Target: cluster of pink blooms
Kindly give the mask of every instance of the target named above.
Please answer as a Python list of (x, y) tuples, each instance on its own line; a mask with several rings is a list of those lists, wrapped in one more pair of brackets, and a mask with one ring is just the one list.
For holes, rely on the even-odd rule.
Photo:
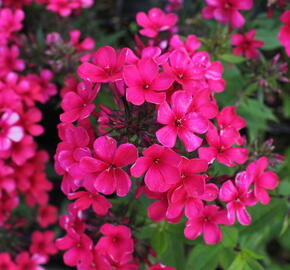
[[(43, 133), (45, 128), (41, 125), (42, 113), (37, 107), (37, 103), (46, 103), (57, 91), (56, 85), (51, 82), (54, 73), (47, 69), (40, 70), (39, 74), (31, 73), (26, 68), (26, 74), (22, 73), (27, 65), (20, 57), (21, 39), (19, 32), (22, 28), (25, 15), (21, 8), (23, 3), (28, 5), (31, 1), (3, 1), (4, 7), (0, 9), (0, 34), (1, 38), (0, 51), (0, 226), (7, 236), (22, 239), (21, 248), (15, 247), (13, 242), (3, 243), (10, 252), (0, 253), (0, 269), (34, 270), (43, 268), (38, 266), (47, 262), (50, 256), (57, 252), (54, 242), (55, 238), (53, 231), (47, 230), (49, 226), (57, 222), (57, 208), (49, 203), (49, 193), (52, 189), (52, 183), (46, 178), (45, 167), (49, 157), (47, 152), (38, 148), (35, 138)], [(14, 215), (12, 211), (19, 206), (20, 202), (35, 212), (34, 228), (40, 228), (34, 232), (22, 230), (23, 226), (31, 226), (31, 221), (22, 216)], [(15, 253), (19, 254), (14, 258)]]
[(2, 0), (2, 5), (9, 8), (14, 9), (20, 9), (33, 3), (34, 2), (41, 5), (46, 5), (46, 9), (56, 13), (60, 15), (61, 16), (66, 17), (72, 14), (73, 13), (77, 14), (79, 13), (81, 9), (90, 7), (94, 4), (94, 0)]
[[(215, 99), (215, 94), (222, 92), (226, 85), (222, 77), (223, 67), (219, 61), (210, 61), (210, 55), (204, 51), (198, 51), (201, 43), (196, 36), (191, 35), (184, 41), (175, 33), (177, 17), (174, 13), (167, 14), (155, 7), (147, 13), (141, 12), (137, 14), (137, 22), (142, 28), (139, 33), (150, 39), (145, 43), (138, 37), (135, 52), (129, 49), (115, 50), (109, 46), (105, 46), (90, 54), (78, 68), (78, 76), (84, 80), (80, 82), (72, 77), (68, 77), (61, 105), (64, 112), (60, 115), (61, 123), (58, 127), (60, 140), (55, 156), (55, 168), (58, 174), (63, 175), (62, 190), (72, 202), (69, 207), (69, 213), (61, 218), (61, 226), (66, 232), (66, 236), (57, 241), (58, 248), (66, 251), (63, 259), (68, 266), (76, 266), (79, 270), (90, 269), (138, 269), (139, 259), (132, 257), (139, 244), (130, 230), (130, 220), (121, 219), (115, 215), (109, 198), (127, 196), (133, 185), (136, 189), (136, 198), (143, 194), (155, 201), (148, 207), (148, 216), (155, 222), (166, 220), (171, 223), (179, 222), (184, 215), (188, 219), (184, 232), (186, 238), (193, 239), (202, 234), (206, 243), (214, 244), (222, 240), (222, 235), (219, 225), (233, 226), (236, 218), (242, 225), (250, 225), (251, 219), (246, 208), (257, 203), (268, 204), (270, 200), (268, 192), (278, 186), (278, 176), (273, 172), (267, 170), (268, 160), (265, 156), (248, 164), (248, 150), (245, 144), (245, 139), (240, 132), (246, 125), (245, 120), (237, 114), (233, 105), (220, 110)], [(237, 170), (234, 176), (212, 176), (208, 171), (217, 162), (229, 167), (246, 164), (244, 171)], [(95, 101), (100, 91), (112, 91), (115, 109), (102, 105), (96, 106)], [(162, 40), (159, 36), (159, 32), (169, 32), (169, 40)], [(160, 265), (147, 265), (152, 269), (173, 269)], [(249, 33), (248, 38), (253, 40), (253, 33)], [(99, 218), (92, 219), (92, 215)]]
[(245, 23), (246, 22), (244, 17), (243, 16), (240, 12), (240, 10), (244, 11), (245, 10), (249, 10), (252, 8), (253, 4), (253, 0), (241, 0), (243, 1), (237, 0), (205, 0), (208, 6), (204, 7), (202, 11), (203, 17), (206, 19), (211, 19), (213, 18), (219, 22), (223, 24), (229, 24), (231, 28), (241, 28)]

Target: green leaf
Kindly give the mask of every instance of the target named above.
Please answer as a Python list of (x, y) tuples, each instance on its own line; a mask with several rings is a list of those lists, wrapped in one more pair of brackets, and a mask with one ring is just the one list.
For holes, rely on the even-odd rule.
[(168, 246), (168, 235), (165, 231), (160, 228), (157, 228), (152, 235), (151, 241), (151, 245), (154, 250), (157, 254), (158, 258), (159, 257), (167, 250)]
[(263, 259), (264, 257), (265, 256), (256, 253), (252, 250), (245, 248), (243, 248), (242, 251), (246, 256), (256, 259)]
[(270, 108), (269, 108), (264, 104), (255, 99), (249, 98), (248, 98), (241, 103), (239, 108), (238, 109), (238, 113), (243, 117), (244, 117), (247, 122), (247, 125), (249, 134), (251, 141), (254, 141), (263, 132), (267, 131), (268, 127), (267, 122), (270, 121), (268, 120), (277, 121), (277, 119)]
[(229, 270), (243, 270), (246, 264), (246, 260), (243, 254), (241, 252), (239, 253), (238, 254), (233, 262), (228, 269)]
[(184, 242), (184, 237), (179, 237), (178, 235), (170, 234), (168, 246), (167, 250), (163, 253), (159, 261), (160, 261), (165, 265), (171, 266), (176, 268), (178, 270), (184, 270), (185, 261)]
[(283, 103), (283, 113), (286, 118), (289, 118), (290, 116), (290, 95), (286, 94), (284, 94), (282, 99)]
[(203, 269), (210, 270), (214, 270), (218, 264), (219, 258), (219, 253), (221, 252), (222, 248), (221, 244), (211, 246), (203, 244), (204, 245), (199, 245), (197, 246), (190, 252), (186, 266), (185, 270), (205, 270)]
[(241, 63), (247, 60), (246, 59), (246, 58), (232, 54), (224, 54), (218, 57), (220, 58), (218, 59), (223, 60), (228, 63), (235, 64)]
[(263, 45), (262, 49), (267, 50), (272, 50), (281, 47), (281, 45), (277, 38), (278, 36), (278, 34), (279, 28), (271, 29), (264, 29), (264, 27), (262, 28), (257, 30), (255, 40), (260, 40), (264, 42), (264, 47)]
[(222, 240), (222, 245), (226, 247), (233, 248), (237, 245), (238, 237), (238, 230), (234, 227), (223, 227), (222, 230), (223, 237)]

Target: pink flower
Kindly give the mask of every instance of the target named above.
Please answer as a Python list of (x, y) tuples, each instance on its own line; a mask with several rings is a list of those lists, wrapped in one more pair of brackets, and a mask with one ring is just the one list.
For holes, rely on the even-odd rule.
[(233, 54), (240, 56), (245, 55), (247, 59), (248, 58), (258, 58), (259, 54), (258, 48), (262, 47), (264, 44), (264, 42), (258, 40), (254, 40), (255, 34), (256, 34), (256, 30), (252, 29), (250, 31), (243, 35), (244, 34), (236, 34), (232, 35), (231, 40), (231, 44), (235, 46), (236, 46), (233, 51)]
[(194, 213), (198, 213), (203, 208), (203, 204), (202, 200), (208, 201), (212, 201), (216, 199), (218, 192), (218, 188), (213, 184), (205, 184), (206, 179), (208, 175), (199, 175), (196, 173), (205, 172), (208, 166), (206, 161), (198, 159), (194, 159), (190, 160), (183, 158), (179, 166), (180, 174), (180, 182), (173, 188), (169, 190), (168, 194), (169, 206), (166, 213), (166, 217), (170, 219), (174, 219), (181, 215), (183, 211), (183, 208), (185, 208), (185, 215), (190, 218)]
[(78, 30), (73, 30), (69, 32), (70, 40), (70, 44), (71, 42), (74, 48), (75, 48), (77, 53), (82, 53), (80, 52), (92, 50), (95, 46), (95, 43), (93, 39), (89, 37), (84, 39), (84, 40), (80, 42), (80, 40), (81, 32)]
[(1, 35), (2, 33), (7, 37), (12, 33), (21, 30), (23, 26), (22, 22), (24, 18), (25, 14), (24, 13), (22, 10), (18, 9), (13, 12), (10, 8), (5, 8), (0, 10), (0, 31)]
[(93, 261), (89, 263), (82, 263), (78, 264), (77, 269), (80, 270), (112, 270), (111, 264), (109, 263), (107, 258), (106, 257), (106, 256), (100, 254), (96, 248), (93, 251)]
[(94, 55), (93, 60), (93, 64), (89, 63), (85, 63), (81, 64), (78, 68), (78, 74), (82, 79), (91, 81), (92, 82), (98, 82), (102, 83), (113, 82), (117, 80), (121, 80), (122, 76), (123, 66), (125, 62), (127, 53), (127, 49), (125, 48), (121, 50), (117, 55), (116, 51), (112, 47), (108, 46), (104, 46), (97, 50)]
[(47, 258), (45, 256), (41, 256), (37, 254), (32, 255), (31, 258), (28, 252), (21, 252), (21, 253), (17, 255), (16, 260), (17, 266), (17, 270), (45, 270), (44, 268), (39, 265), (42, 264), (43, 264), (47, 262)]
[(55, 157), (56, 161), (56, 165), (63, 169), (63, 170), (67, 172), (72, 176), (79, 179), (83, 175), (83, 171), (80, 168), (79, 164), (82, 157), (91, 155), (91, 152), (88, 146), (90, 138), (86, 129), (80, 126), (76, 127), (70, 124), (63, 126), (63, 141), (58, 146)]
[(136, 18), (137, 24), (144, 28), (144, 29), (140, 30), (139, 32), (143, 35), (148, 37), (153, 38), (157, 36), (159, 32), (168, 30), (172, 29), (175, 25), (178, 19), (177, 15), (173, 13), (165, 14), (161, 9), (157, 8), (152, 8), (151, 10), (150, 8), (148, 15), (146, 13), (142, 12), (138, 12)]
[(198, 88), (194, 91), (189, 89), (184, 89), (194, 93), (199, 90), (203, 90), (208, 88), (213, 91), (219, 93), (223, 91), (225, 87), (225, 81), (222, 77), (223, 69), (223, 67), (221, 63), (217, 61), (212, 62), (211, 63), (209, 54), (203, 51), (199, 51), (201, 52), (196, 52), (192, 57), (192, 61), (194, 65), (194, 69), (196, 82), (196, 85), (192, 85), (193, 88)]
[(221, 130), (229, 128), (232, 128), (238, 131), (245, 127), (246, 126), (246, 122), (241, 116), (237, 115), (236, 110), (233, 106), (228, 106), (224, 108), (223, 108), (221, 112), (218, 114), (217, 119), (218, 125)]
[(24, 128), (26, 130), (33, 136), (38, 136), (42, 134), (43, 134), (44, 130), (43, 126), (39, 125), (38, 122), (40, 122), (42, 119), (42, 114), (40, 110), (35, 107), (30, 107), (22, 116), (22, 117), (21, 121)]
[(203, 234), (204, 241), (208, 244), (216, 244), (222, 240), (222, 232), (218, 226), (219, 224), (228, 225), (227, 214), (227, 210), (221, 210), (218, 206), (214, 205), (207, 205), (198, 213), (194, 215), (187, 221), (184, 233), (187, 238), (192, 240), (196, 239), (199, 235)]
[(16, 45), (12, 45), (11, 48), (5, 46), (1, 46), (0, 49), (0, 77), (2, 77), (6, 76), (9, 72), (14, 71), (23, 71), (25, 67), (25, 63), (23, 59), (18, 59), (19, 55), (20, 54), (19, 49)]
[(202, 13), (202, 14), (205, 19), (210, 19), (214, 18), (218, 21), (223, 24), (227, 24), (229, 23), (232, 28), (240, 28), (244, 25), (245, 21), (244, 17), (243, 17), (239, 11), (240, 10), (249, 10), (251, 9), (253, 5), (253, 1), (251, 0), (242, 0), (244, 1), (236, 0), (205, 0), (208, 5), (207, 7), (203, 8)]
[(0, 269), (7, 270), (17, 270), (15, 263), (11, 260), (10, 254), (5, 252), (6, 253), (0, 253)]
[(177, 91), (172, 95), (171, 100), (171, 108), (166, 101), (159, 106), (158, 111), (157, 121), (165, 126), (160, 129), (156, 132), (156, 136), (159, 142), (163, 145), (171, 148), (175, 146), (177, 135), (182, 142), (187, 152), (191, 152), (197, 149), (202, 143), (202, 139), (195, 135), (194, 133), (202, 134), (206, 132), (208, 128), (208, 121), (201, 116), (196, 113), (188, 112), (190, 106), (192, 101), (192, 97), (184, 91)]
[(55, 12), (64, 17), (66, 17), (70, 15), (73, 9), (75, 9), (79, 7), (79, 5), (76, 1), (66, 0), (49, 0), (47, 7), (48, 10)]
[(77, 209), (81, 210), (88, 209), (91, 205), (92, 207), (94, 212), (98, 215), (103, 215), (107, 214), (108, 210), (108, 209), (112, 207), (111, 203), (103, 196), (99, 194), (90, 192), (81, 191), (77, 192), (68, 194), (68, 198), (71, 199), (77, 199), (73, 204)]
[(173, 82), (173, 77), (167, 73), (163, 72), (159, 73), (159, 66), (152, 60), (154, 59), (146, 58), (140, 60), (137, 65), (128, 65), (124, 67), (124, 74), (123, 74), (125, 82), (128, 87), (126, 90), (126, 99), (131, 102), (135, 105), (142, 105), (145, 101), (156, 104), (159, 104), (165, 101), (166, 96), (165, 91), (169, 89), (169, 88)]
[(57, 213), (58, 211), (56, 207), (52, 205), (43, 205), (39, 207), (38, 211), (37, 220), (40, 226), (40, 227), (45, 228), (52, 224), (55, 224), (57, 221)]
[(2, 160), (0, 160), (0, 198), (2, 195), (2, 191), (6, 191), (7, 193), (11, 193), (16, 189), (16, 185), (15, 180), (13, 176), (14, 171), (13, 168), (4, 163), (4, 161)]
[(5, 151), (11, 148), (13, 142), (19, 142), (23, 139), (24, 135), (24, 131), (23, 127), (19, 125), (19, 121), (20, 117), (19, 117), (18, 113), (12, 111), (8, 109), (1, 112), (0, 113), (0, 131), (1, 129), (0, 136), (0, 151)]
[(95, 109), (95, 105), (93, 103), (100, 89), (100, 85), (98, 84), (94, 87), (89, 83), (84, 82), (79, 84), (77, 88), (77, 92), (70, 92), (66, 93), (62, 101), (61, 105), (64, 112), (60, 115), (60, 119), (62, 122), (69, 123), (79, 120), (82, 120), (90, 116), (94, 109)]
[(290, 56), (290, 10), (286, 10), (282, 15), (280, 19), (284, 24), (281, 28), (278, 35), (278, 39), (285, 48), (286, 50), (287, 55)]
[(104, 236), (101, 237), (96, 246), (96, 250), (101, 254), (106, 255), (114, 260), (120, 260), (125, 254), (129, 254), (133, 253), (134, 249), (134, 243), (131, 237), (131, 232), (129, 228), (123, 225), (119, 225), (115, 226), (110, 224), (104, 224), (100, 229), (100, 231)]
[(247, 211), (245, 206), (253, 206), (256, 202), (255, 198), (252, 191), (248, 190), (251, 183), (245, 172), (237, 174), (234, 184), (231, 180), (226, 181), (221, 187), (219, 197), (221, 201), (227, 202), (227, 209), (228, 213), (227, 216), (230, 224), (234, 224), (237, 215), (238, 221), (243, 225), (249, 225), (251, 222), (251, 217)]
[(86, 234), (68, 234), (62, 238), (61, 238), (56, 241), (56, 247), (61, 250), (67, 250), (64, 254), (64, 261), (66, 265), (71, 266), (75, 266), (80, 263), (86, 263), (88, 264), (92, 262), (93, 256), (92, 254), (93, 242)]
[(94, 157), (83, 157), (80, 162), (81, 168), (87, 173), (98, 173), (94, 181), (94, 186), (98, 192), (105, 194), (112, 194), (115, 190), (118, 196), (125, 196), (129, 191), (131, 186), (131, 182), (130, 178), (127, 173), (123, 170), (121, 168), (129, 165), (130, 164), (134, 163), (138, 156), (138, 152), (136, 147), (131, 144), (122, 144), (117, 149), (117, 144), (116, 140), (108, 136), (103, 136), (96, 139), (94, 143)]
[(154, 144), (143, 151), (143, 157), (138, 158), (135, 163), (131, 168), (131, 172), (132, 176), (137, 177), (141, 177), (146, 171), (145, 178), (145, 182), (150, 191), (157, 192), (163, 192), (167, 191), (170, 187), (178, 182), (180, 178), (180, 175), (177, 167), (181, 159), (179, 155), (170, 149), (164, 147), (156, 144)]
[(26, 135), (25, 135), (21, 141), (15, 143), (11, 149), (10, 148), (11, 153), (11, 157), (14, 162), (19, 166), (23, 165), (28, 159), (32, 158), (35, 154), (36, 148), (36, 144), (32, 136)]
[(38, 254), (46, 256), (53, 255), (57, 253), (57, 250), (54, 243), (55, 238), (55, 234), (51, 231), (39, 232), (41, 231), (34, 231), (31, 238), (32, 242), (30, 248), (30, 252), (33, 254)]
[(196, 75), (193, 63), (187, 52), (187, 51), (182, 50), (178, 49), (180, 50), (175, 50), (170, 54), (169, 58), (170, 66), (169, 64), (165, 64), (163, 69), (174, 77), (175, 81), (182, 85), (185, 89), (191, 85), (196, 78)]
[(268, 166), (269, 163), (267, 158), (266, 157), (262, 157), (259, 159), (249, 164), (246, 169), (247, 175), (251, 179), (253, 184), (254, 184), (254, 194), (257, 200), (263, 204), (267, 204), (271, 201), (269, 195), (266, 190), (271, 190), (275, 189), (278, 185), (278, 181), (279, 181), (278, 177), (274, 172), (270, 171), (265, 171)]
[(220, 135), (217, 130), (214, 126), (211, 126), (208, 131), (206, 135), (206, 139), (210, 147), (202, 147), (198, 149), (198, 153), (200, 158), (206, 160), (211, 163), (216, 159), (221, 163), (229, 167), (235, 166), (237, 164), (242, 164), (246, 162), (248, 158), (248, 152), (247, 148), (235, 147), (231, 147), (236, 143), (237, 139), (237, 132), (233, 129), (227, 129), (220, 132)]
[(194, 35), (188, 35), (185, 42), (177, 35), (173, 35), (170, 40), (169, 43), (171, 48), (174, 49), (182, 49), (186, 50), (190, 57), (191, 56), (192, 56), (197, 49), (201, 46), (201, 41)]

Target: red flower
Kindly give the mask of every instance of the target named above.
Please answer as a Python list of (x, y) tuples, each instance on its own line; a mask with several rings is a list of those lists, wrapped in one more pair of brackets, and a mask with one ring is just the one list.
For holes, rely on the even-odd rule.
[(83, 170), (87, 173), (97, 173), (96, 177), (94, 180), (94, 186), (98, 192), (105, 194), (112, 194), (115, 190), (118, 196), (125, 196), (129, 191), (131, 186), (131, 182), (130, 178), (127, 173), (123, 170), (121, 168), (133, 163), (137, 159), (138, 155), (137, 149), (134, 145), (130, 144), (122, 144), (117, 149), (117, 142), (112, 138), (108, 136), (103, 136), (96, 139), (94, 143), (94, 157), (83, 157), (80, 161), (80, 165)]
[(181, 159), (179, 155), (173, 151), (160, 145), (154, 144), (143, 151), (143, 157), (138, 158), (135, 163), (131, 168), (131, 174), (135, 177), (139, 177), (146, 172), (145, 177), (145, 182), (149, 189), (154, 192), (164, 192), (168, 190), (172, 185), (177, 183), (180, 179), (180, 175), (177, 167)]
[(85, 234), (67, 234), (65, 237), (61, 238), (56, 241), (56, 247), (61, 250), (69, 250), (64, 253), (64, 261), (66, 265), (71, 266), (75, 266), (80, 263), (84, 263), (88, 264), (92, 262), (93, 257), (92, 253), (93, 243), (91, 239)]
[(248, 58), (258, 58), (259, 54), (258, 48), (262, 47), (264, 44), (264, 42), (258, 40), (254, 40), (256, 32), (256, 30), (252, 29), (250, 31), (243, 35), (244, 34), (234, 34), (231, 38), (231, 44), (235, 46), (236, 46), (233, 51), (233, 54), (240, 56), (245, 55), (247, 59)]

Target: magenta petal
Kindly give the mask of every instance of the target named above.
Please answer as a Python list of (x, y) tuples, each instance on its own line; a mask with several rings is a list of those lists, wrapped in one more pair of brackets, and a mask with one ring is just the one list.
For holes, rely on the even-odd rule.
[(186, 217), (190, 219), (191, 218), (196, 216), (200, 214), (203, 208), (203, 204), (202, 200), (193, 198), (189, 200), (187, 200), (185, 207), (185, 213)]
[(95, 180), (94, 186), (98, 192), (108, 195), (112, 194), (116, 189), (116, 184), (114, 176), (112, 170), (105, 170), (99, 174)]
[(63, 257), (65, 264), (72, 267), (77, 265), (79, 263), (80, 259), (78, 250), (75, 248), (73, 248), (69, 250), (64, 253)]
[(229, 225), (233, 225), (235, 223), (236, 215), (236, 210), (233, 202), (231, 202), (227, 204), (227, 217), (229, 224)]
[(157, 122), (158, 122), (162, 124), (168, 124), (173, 122), (174, 120), (174, 115), (170, 107), (166, 101), (159, 106), (158, 111)]
[(241, 13), (235, 10), (232, 10), (230, 16), (230, 23), (231, 27), (235, 28), (239, 28), (243, 26), (245, 24), (245, 20), (243, 16), (242, 17)]
[(259, 201), (263, 204), (269, 204), (270, 202), (270, 197), (266, 190), (260, 187), (255, 186), (254, 193), (258, 201)]
[(156, 201), (149, 206), (148, 209), (148, 215), (153, 221), (158, 222), (159, 222), (165, 219), (165, 215), (167, 210), (168, 205), (166, 201), (164, 200), (158, 200), (160, 201)]
[(66, 93), (61, 104), (62, 109), (65, 111), (66, 111), (81, 107), (83, 106), (84, 102), (80, 97), (79, 95), (74, 92), (70, 92)]
[(178, 132), (178, 136), (182, 142), (187, 152), (191, 152), (195, 150), (201, 145), (202, 141), (202, 139), (191, 132), (186, 130), (182, 130)]
[(171, 165), (164, 164), (160, 163), (162, 164), (159, 164), (158, 168), (160, 172), (163, 177), (163, 178), (166, 182), (166, 184), (175, 184), (179, 182), (180, 180), (180, 175), (179, 170), (175, 167), (169, 166)]
[(192, 97), (185, 91), (178, 91), (174, 93), (171, 98), (172, 109), (175, 114), (179, 117), (180, 117), (184, 116), (192, 102)]
[(123, 197), (127, 195), (130, 189), (131, 185), (131, 180), (127, 173), (126, 173), (121, 169), (118, 168), (114, 170), (114, 177), (116, 185), (116, 192), (118, 196)]
[(127, 101), (128, 101), (138, 106), (143, 104), (145, 101), (145, 91), (138, 87), (130, 87), (126, 89), (126, 97)]
[(79, 66), (77, 71), (80, 78), (85, 79), (83, 80), (88, 80), (92, 82), (107, 82), (108, 80), (108, 76), (104, 71), (104, 70), (97, 66), (89, 63), (84, 63)]
[(278, 184), (278, 177), (275, 173), (271, 171), (266, 171), (268, 172), (264, 172), (259, 178), (258, 182), (259, 186), (260, 186), (266, 189), (270, 189), (271, 190), (276, 188)]
[(162, 175), (158, 169), (155, 167), (153, 166), (149, 168), (145, 176), (145, 180), (144, 178), (146, 184), (149, 189), (150, 190), (154, 192), (164, 192), (168, 190), (170, 186), (170, 185), (165, 183), (166, 179), (164, 179)]
[(145, 100), (148, 102), (155, 104), (160, 104), (164, 102), (166, 98), (166, 94), (164, 92), (160, 92), (148, 90), (146, 91), (144, 91), (145, 96)]
[(163, 145), (171, 148), (175, 146), (177, 134), (176, 130), (173, 126), (167, 125), (160, 129), (156, 132), (156, 136), (159, 142)]
[(80, 161), (80, 168), (84, 171), (88, 173), (100, 172), (108, 168), (109, 164), (106, 163), (100, 160), (90, 157), (83, 157)]
[(184, 234), (186, 238), (193, 240), (197, 238), (202, 232), (202, 223), (197, 219), (190, 219), (186, 224), (186, 226), (184, 230)]
[(174, 219), (178, 217), (182, 214), (183, 208), (183, 203), (171, 204), (173, 203), (170, 203), (166, 213), (166, 217), (169, 219)]
[(104, 47), (99, 48), (96, 53), (94, 59), (97, 65), (102, 67), (103, 68), (109, 67), (113, 67), (116, 65), (117, 59), (116, 53), (114, 49), (112, 47), (108, 46), (104, 46)]
[(220, 200), (227, 202), (234, 200), (237, 197), (238, 193), (237, 189), (231, 180), (227, 180), (222, 186), (220, 190), (219, 196)]
[(206, 222), (203, 227), (204, 241), (208, 244), (215, 244), (221, 241), (222, 239), (222, 233), (220, 229), (216, 224), (208, 222)]
[[(151, 83), (156, 77), (158, 73), (159, 68), (157, 64), (150, 58), (141, 59), (138, 63), (138, 68), (140, 72), (140, 74), (143, 79), (144, 83), (151, 85)], [(154, 90), (153, 88), (152, 90)]]
[(95, 155), (100, 159), (106, 162), (111, 163), (113, 162), (115, 153), (117, 147), (117, 143), (116, 140), (109, 136), (102, 136), (98, 138), (95, 141), (93, 146), (94, 146)]
[(152, 160), (149, 158), (145, 157), (141, 157), (137, 159), (134, 165), (133, 165), (130, 170), (133, 177), (139, 177), (144, 174), (147, 169), (149, 168), (152, 163)]
[(239, 207), (236, 212), (238, 221), (243, 225), (249, 225), (251, 222), (251, 217), (247, 211), (245, 207)]
[(174, 78), (170, 75), (167, 73), (162, 72), (164, 73), (159, 73), (152, 83), (150, 88), (158, 91), (165, 90), (169, 89), (169, 88), (172, 84), (174, 80)]
[(187, 124), (188, 127), (190, 131), (195, 132), (200, 134), (205, 133), (208, 129), (208, 120), (195, 113), (191, 113), (186, 117), (188, 117)]
[(130, 144), (121, 144), (116, 151), (113, 164), (114, 163), (117, 167), (122, 167), (126, 166), (135, 162), (138, 156), (138, 151), (136, 147), (134, 145)]
[(136, 87), (141, 85), (143, 81), (141, 77), (138, 69), (136, 65), (128, 65), (124, 67), (123, 71), (123, 75), (126, 85), (128, 85), (130, 87)]
[(204, 193), (205, 187), (205, 183), (204, 176), (200, 175), (193, 175), (191, 176), (186, 178), (186, 179), (184, 182), (185, 188), (187, 192), (191, 197), (195, 197)]

